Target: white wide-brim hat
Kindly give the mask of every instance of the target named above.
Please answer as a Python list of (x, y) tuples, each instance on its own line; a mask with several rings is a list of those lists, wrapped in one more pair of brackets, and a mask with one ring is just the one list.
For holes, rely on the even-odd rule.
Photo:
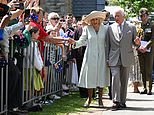
[(106, 18), (106, 12), (98, 11), (92, 11), (91, 13), (87, 15), (83, 21), (88, 24), (90, 24), (90, 21), (95, 18), (99, 18), (101, 22)]

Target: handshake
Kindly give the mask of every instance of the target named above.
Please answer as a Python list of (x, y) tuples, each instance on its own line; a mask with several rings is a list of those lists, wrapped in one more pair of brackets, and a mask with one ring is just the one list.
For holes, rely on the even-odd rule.
[(57, 37), (53, 37), (53, 39), (62, 39), (60, 40), (65, 41), (69, 43), (70, 44), (74, 44), (75, 42), (76, 41), (72, 38), (64, 38), (59, 36)]
[(68, 41), (70, 44), (75, 44), (75, 40), (71, 38), (69, 38)]

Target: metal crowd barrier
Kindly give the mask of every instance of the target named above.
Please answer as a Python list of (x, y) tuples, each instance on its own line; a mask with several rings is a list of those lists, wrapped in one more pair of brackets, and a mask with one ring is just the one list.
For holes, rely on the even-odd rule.
[(7, 103), (8, 99), (7, 101), (8, 93), (8, 89), (7, 91), (8, 87), (8, 66), (5, 64), (8, 62), (7, 59), (5, 63), (4, 60), (0, 59), (1, 62), (0, 67), (0, 114), (7, 114)]
[[(46, 73), (45, 80), (43, 80), (44, 88), (39, 91), (35, 91), (34, 86), (34, 51), (34, 47), (32, 48), (31, 44), (30, 47), (31, 50), (28, 50), (28, 48), (24, 49), (26, 50), (26, 54), (24, 58), (23, 65), (24, 71), (27, 71), (26, 72), (26, 74), (23, 74), (23, 89), (23, 95), (24, 93), (22, 100), (23, 98), (23, 104), (25, 104), (29, 102), (37, 100), (43, 97), (45, 102), (47, 96), (58, 93), (61, 94), (62, 92), (62, 85), (63, 71), (58, 72), (54, 67), (54, 65), (57, 61), (61, 59), (61, 56), (59, 51), (59, 47), (56, 46), (52, 44), (46, 43), (45, 44), (43, 55), (44, 61), (44, 69), (45, 69), (44, 73)], [(30, 54), (30, 58), (31, 57), (28, 63), (27, 62), (27, 61), (29, 57), (27, 54)], [(30, 68), (26, 65), (28, 65), (29, 62)], [(28, 74), (28, 71), (30, 73)], [(24, 81), (25, 79), (26, 81), (26, 82)], [(33, 52), (32, 50), (33, 48)], [(63, 63), (62, 61), (61, 63)], [(26, 87), (25, 86), (26, 84)]]
[[(57, 94), (62, 95), (62, 91), (63, 73), (63, 68), (55, 69), (54, 65), (57, 64), (59, 64), (63, 66), (63, 62), (61, 59), (61, 53), (58, 46), (52, 45), (54, 44), (45, 43), (44, 45), (44, 49), (43, 56), (44, 60), (43, 61), (46, 72), (44, 70), (44, 73), (48, 73), (46, 75), (46, 79), (44, 80), (43, 81), (44, 88), (40, 89), (40, 91), (36, 91), (34, 87), (34, 71), (35, 73), (34, 66), (34, 53), (35, 51), (34, 44), (33, 45), (31, 44), (28, 48), (22, 49), (21, 48), (18, 52), (22, 54), (23, 54), (23, 62), (21, 62), (23, 66), (24, 67), (20, 68), (22, 75), (22, 95), (21, 97), (22, 105), (25, 105), (30, 103), (32, 104), (36, 101), (40, 99), (44, 99), (42, 100), (45, 101), (47, 97), (53, 94)], [(8, 94), (9, 96), (8, 87), (8, 66), (3, 66), (5, 67), (0, 67), (0, 72), (1, 76), (0, 81), (0, 115), (2, 114), (6, 114), (7, 115), (8, 107)], [(39, 44), (39, 42), (37, 41), (33, 41), (32, 43), (36, 43)], [(13, 55), (13, 53), (10, 54)], [(11, 98), (14, 99), (14, 97)]]

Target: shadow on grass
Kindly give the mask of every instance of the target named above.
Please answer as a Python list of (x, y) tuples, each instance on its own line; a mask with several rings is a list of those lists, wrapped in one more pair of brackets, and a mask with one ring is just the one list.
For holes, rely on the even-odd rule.
[(87, 108), (85, 108), (82, 106), (85, 102), (86, 100), (85, 98), (81, 98), (79, 94), (79, 92), (71, 92), (71, 94), (67, 96), (65, 96), (58, 100), (55, 100), (53, 104), (47, 105), (43, 105), (43, 111), (41, 112), (32, 112), (28, 115), (67, 115), (68, 113), (72, 113), (83, 112), (87, 110)]

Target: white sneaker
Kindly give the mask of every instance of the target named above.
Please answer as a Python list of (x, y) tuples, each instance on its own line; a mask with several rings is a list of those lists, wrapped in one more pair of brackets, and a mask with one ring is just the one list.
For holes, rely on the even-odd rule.
[(65, 92), (64, 92), (63, 91), (62, 96), (66, 96), (70, 94)]
[(52, 94), (53, 98), (54, 99), (60, 99), (61, 97), (56, 95), (55, 93), (53, 96)]
[(69, 90), (69, 88), (65, 85), (67, 84), (62, 84), (62, 89), (65, 90)]
[(48, 100), (44, 102), (44, 104), (48, 104), (46, 105), (51, 104), (54, 102), (52, 100)]
[(75, 91), (79, 91), (79, 88), (75, 85), (73, 85), (74, 92)]
[(79, 88), (77, 86), (73, 85), (72, 87), (71, 85), (70, 91), (79, 91)]

